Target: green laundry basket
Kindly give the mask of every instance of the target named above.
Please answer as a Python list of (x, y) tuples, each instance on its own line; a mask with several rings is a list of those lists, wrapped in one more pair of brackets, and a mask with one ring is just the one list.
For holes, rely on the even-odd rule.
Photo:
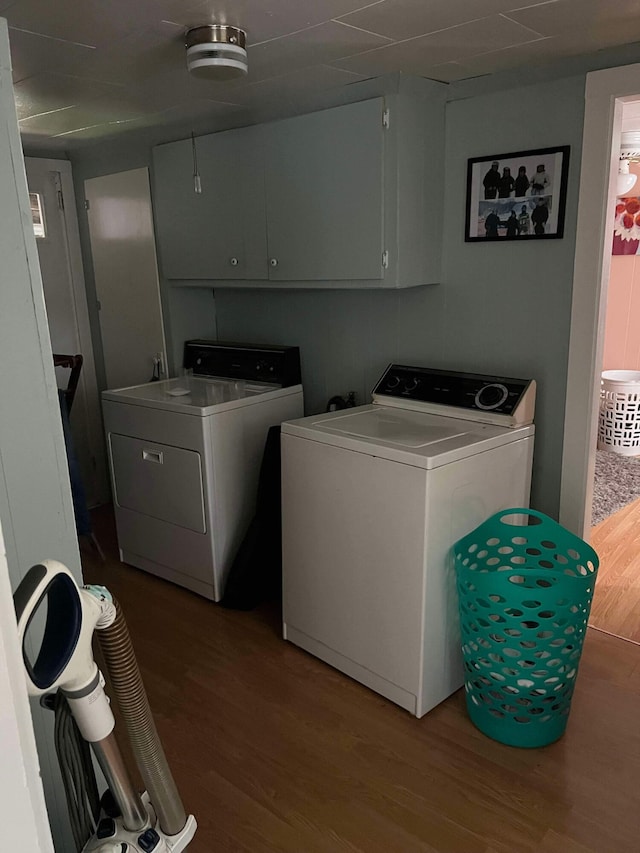
[(515, 508), (496, 513), (454, 546), (465, 674), (466, 703), (471, 720), (484, 734), (503, 743), (520, 747), (540, 747), (556, 741), (565, 731), (595, 585), (599, 560), (592, 547), (545, 515), (529, 509)]

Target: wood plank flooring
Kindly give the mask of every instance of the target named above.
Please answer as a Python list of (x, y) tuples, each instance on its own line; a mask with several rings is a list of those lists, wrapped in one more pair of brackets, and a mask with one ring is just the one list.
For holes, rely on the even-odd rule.
[(590, 620), (592, 626), (640, 644), (640, 499), (601, 522), (592, 529), (591, 543), (600, 558), (600, 562)]
[(107, 584), (123, 605), (161, 738), (186, 806), (197, 816), (199, 828), (190, 853), (262, 853), (267, 850), (294, 853), (627, 853), (640, 850), (640, 810), (637, 803), (640, 774), (640, 647), (592, 630), (588, 633), (567, 733), (557, 744), (536, 751), (505, 747), (483, 736), (468, 720), (461, 691), (419, 720), (281, 639), (279, 611), (274, 604), (247, 613), (225, 610), (195, 595), (119, 563), (110, 510), (100, 510), (94, 517), (95, 530), (108, 556), (105, 564), (88, 552), (83, 555), (86, 581)]

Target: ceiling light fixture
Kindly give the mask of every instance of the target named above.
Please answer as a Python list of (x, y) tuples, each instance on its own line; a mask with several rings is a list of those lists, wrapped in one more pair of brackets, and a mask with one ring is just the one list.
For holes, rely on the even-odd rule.
[(188, 30), (185, 39), (188, 70), (196, 76), (213, 80), (225, 81), (247, 74), (248, 66), (245, 31), (237, 27), (219, 24), (194, 27)]
[(629, 172), (629, 166), (630, 162), (640, 162), (640, 132), (636, 131), (628, 131), (621, 134), (621, 139), (620, 162), (617, 178), (617, 186), (616, 195), (621, 198), (628, 195), (635, 185), (637, 180), (637, 175)]

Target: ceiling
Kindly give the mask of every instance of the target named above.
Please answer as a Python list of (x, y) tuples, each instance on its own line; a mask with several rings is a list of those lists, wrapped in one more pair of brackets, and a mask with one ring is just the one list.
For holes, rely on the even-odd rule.
[[(247, 123), (268, 103), (303, 101), (325, 90), (398, 71), (447, 83), (640, 41), (640, 2), (632, 0), (404, 0), (173, 0), (0, 0), (0, 14), (9, 21), (15, 96), (24, 141), (66, 148), (141, 128), (184, 123), (220, 116)], [(187, 74), (183, 34), (188, 27), (214, 22), (234, 24), (247, 30), (249, 73), (243, 80), (226, 83), (199, 80)]]

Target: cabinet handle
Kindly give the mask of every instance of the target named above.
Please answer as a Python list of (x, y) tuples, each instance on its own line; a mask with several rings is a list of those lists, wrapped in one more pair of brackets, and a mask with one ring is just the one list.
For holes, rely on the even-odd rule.
[(157, 451), (145, 449), (143, 449), (142, 453), (142, 457), (144, 461), (151, 462), (159, 464), (163, 464), (163, 454), (161, 451)]
[(271, 258), (270, 260), (270, 264), (272, 267), (276, 267), (278, 265), (278, 261), (277, 258)]
[(232, 257), (231, 256), (230, 261), (231, 266), (237, 266), (239, 262), (237, 257)]

